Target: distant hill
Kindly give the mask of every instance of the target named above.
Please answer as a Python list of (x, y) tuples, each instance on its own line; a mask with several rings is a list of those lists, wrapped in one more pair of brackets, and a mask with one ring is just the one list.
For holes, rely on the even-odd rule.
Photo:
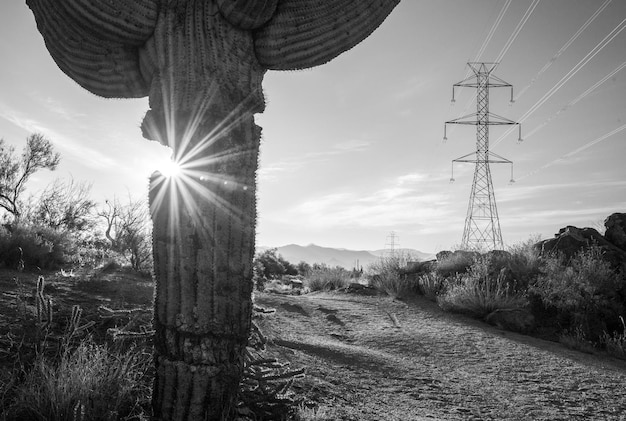
[[(361, 251), (323, 247), (312, 244), (305, 246), (291, 244), (277, 248), (278, 253), (289, 262), (296, 264), (302, 261), (306, 262), (310, 264), (317, 263), (323, 263), (330, 266), (340, 266), (349, 269), (356, 267), (358, 261), (359, 266), (366, 268), (372, 263), (379, 259), (387, 250), (380, 250), (370, 251), (362, 250)], [(398, 252), (405, 253), (421, 261), (434, 259), (434, 255), (416, 250), (412, 249), (399, 249)], [(270, 247), (258, 247), (256, 251), (264, 251)]]

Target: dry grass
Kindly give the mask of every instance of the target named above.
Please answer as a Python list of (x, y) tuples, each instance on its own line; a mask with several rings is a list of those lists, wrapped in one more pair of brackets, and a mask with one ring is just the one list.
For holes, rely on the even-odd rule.
[(489, 262), (485, 259), (478, 259), (466, 275), (457, 275), (455, 279), (449, 286), (446, 292), (438, 297), (437, 302), (444, 310), (467, 314), (481, 318), (498, 309), (508, 309), (523, 308), (528, 304), (526, 297), (517, 292), (508, 282), (503, 272), (495, 277), (489, 275)]
[(138, 415), (142, 412), (141, 404), (150, 394), (146, 384), (145, 377), (151, 364), (151, 355), (144, 350), (133, 348), (121, 353), (111, 352), (107, 346), (96, 344), (89, 340), (84, 340), (73, 350), (65, 350), (57, 361), (42, 354), (38, 354), (32, 367), (27, 372), (22, 382), (16, 385), (13, 391), (15, 398), (11, 406), (7, 420), (17, 420), (21, 419), (54, 421), (71, 420), (84, 420), (103, 421), (116, 420), (121, 416)]
[(311, 291), (326, 291), (342, 289), (348, 286), (351, 281), (350, 272), (340, 267), (332, 268), (324, 266), (319, 267), (314, 267), (310, 272), (305, 279), (304, 284)]
[(444, 277), (439, 274), (435, 272), (432, 272), (421, 276), (418, 278), (417, 283), (418, 291), (428, 299), (435, 302), (440, 295), (445, 293), (448, 283)]
[(623, 317), (620, 315), (620, 320), (622, 324), (623, 328), (622, 333), (615, 332), (611, 335), (605, 332), (600, 338), (600, 343), (605, 346), (607, 352), (614, 357), (626, 360), (626, 324)]

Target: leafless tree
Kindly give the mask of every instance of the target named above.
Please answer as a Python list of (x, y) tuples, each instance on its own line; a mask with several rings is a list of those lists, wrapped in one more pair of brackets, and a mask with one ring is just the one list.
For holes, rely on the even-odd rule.
[(26, 183), (33, 174), (41, 169), (55, 170), (60, 161), (60, 154), (54, 150), (51, 142), (41, 134), (36, 133), (29, 136), (21, 157), (16, 156), (14, 148), (7, 145), (3, 139), (0, 139), (0, 207), (4, 209), (13, 215), (14, 219), (19, 219), (22, 210), (20, 200), (25, 188)]
[(133, 199), (129, 195), (127, 203), (122, 203), (116, 196), (112, 201), (108, 200), (105, 201), (105, 206), (98, 212), (98, 216), (105, 220), (105, 235), (111, 244), (111, 248), (125, 256), (129, 261), (134, 270), (141, 270), (146, 268), (150, 263), (151, 253), (150, 234), (151, 228), (149, 211), (146, 201)]
[(29, 220), (52, 228), (76, 232), (83, 232), (92, 228), (95, 224), (95, 202), (90, 197), (92, 184), (85, 182), (77, 182), (73, 179), (67, 181), (57, 178), (51, 183), (39, 194), (30, 198), (24, 217)]

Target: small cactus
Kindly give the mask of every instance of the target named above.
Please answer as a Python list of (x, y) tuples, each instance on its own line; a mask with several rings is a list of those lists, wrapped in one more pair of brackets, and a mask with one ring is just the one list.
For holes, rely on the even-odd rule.
[(49, 329), (51, 325), (53, 317), (52, 302), (52, 298), (44, 296), (44, 289), (45, 281), (43, 276), (39, 276), (37, 281), (36, 290), (36, 312), (38, 324), (41, 330), (45, 330)]

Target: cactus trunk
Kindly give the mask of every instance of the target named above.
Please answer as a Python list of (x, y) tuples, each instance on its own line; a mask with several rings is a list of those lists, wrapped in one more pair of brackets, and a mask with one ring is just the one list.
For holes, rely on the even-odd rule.
[[(156, 69), (150, 94), (150, 109), (143, 123), (144, 136), (172, 146), (175, 160), (184, 167), (179, 177), (165, 178), (157, 173), (151, 178), (150, 201), (153, 223), (153, 247), (155, 270), (155, 349), (156, 371), (153, 394), (154, 417), (163, 420), (214, 420), (231, 419), (243, 368), (243, 358), (251, 324), (252, 262), (254, 252), (256, 211), (256, 172), (261, 129), (254, 124), (253, 112), (262, 110), (263, 102), (260, 86), (263, 72), (254, 59), (251, 36), (245, 31), (225, 31), (225, 20), (198, 1), (162, 10), (153, 43), (142, 54)], [(224, 70), (224, 59), (218, 56), (232, 50), (244, 52), (248, 58), (229, 62), (236, 68), (226, 69), (231, 75), (216, 77), (216, 73)], [(198, 43), (197, 31), (203, 32), (205, 43)]]
[[(233, 143), (241, 146), (232, 161), (204, 164), (198, 170), (208, 175), (199, 177), (195, 186), (189, 190), (155, 176), (152, 180), (150, 197), (154, 226), (153, 237), (156, 285), (154, 314), (156, 371), (153, 396), (153, 408), (156, 419), (171, 420), (228, 419), (233, 408), (243, 368), (243, 353), (247, 344), (250, 324), (255, 222), (255, 173), (260, 132), (250, 119), (245, 119), (206, 150), (207, 156), (231, 155)], [(209, 112), (203, 119), (194, 137), (200, 139), (212, 128), (219, 114)]]

